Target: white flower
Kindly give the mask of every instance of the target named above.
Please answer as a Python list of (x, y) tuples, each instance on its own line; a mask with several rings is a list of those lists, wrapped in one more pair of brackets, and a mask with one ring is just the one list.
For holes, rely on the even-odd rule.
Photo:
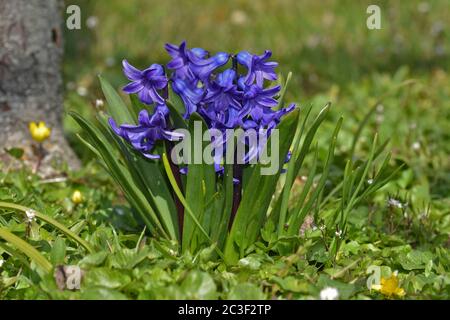
[(34, 211), (30, 209), (31, 210), (27, 210), (25, 213), (27, 217), (27, 221), (30, 222), (32, 222), (35, 218), (35, 211)]
[(0, 259), (0, 267), (2, 267), (4, 263), (4, 260), (2, 259)]
[(91, 29), (95, 28), (98, 24), (98, 18), (95, 16), (91, 16), (86, 19), (86, 24), (89, 29)]
[(100, 108), (104, 106), (104, 101), (101, 99), (96, 99), (95, 104), (96, 108)]
[(339, 230), (335, 232), (336, 237), (340, 238), (342, 234), (342, 230)]
[(412, 149), (417, 151), (418, 150), (419, 150), (421, 146), (419, 142), (414, 142), (412, 145)]
[(390, 198), (388, 201), (388, 205), (394, 207), (401, 208), (399, 209), (403, 208), (403, 204), (398, 200), (393, 198)]
[(373, 179), (368, 179), (367, 182), (370, 186), (374, 181)]
[(320, 293), (320, 299), (323, 300), (337, 300), (339, 297), (339, 292), (336, 288), (332, 287), (327, 287), (323, 289), (322, 289)]
[(86, 96), (88, 92), (87, 88), (83, 87), (84, 86), (79, 86), (77, 89), (77, 93), (81, 96)]

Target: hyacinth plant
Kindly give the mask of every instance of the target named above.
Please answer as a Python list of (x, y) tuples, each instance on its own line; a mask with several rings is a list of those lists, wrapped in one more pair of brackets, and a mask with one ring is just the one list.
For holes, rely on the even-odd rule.
[[(100, 110), (97, 116), (98, 124), (91, 123), (76, 113), (71, 111), (72, 116), (82, 128), (84, 133), (80, 138), (98, 157), (122, 190), (129, 203), (140, 216), (153, 236), (178, 242), (182, 251), (194, 254), (204, 247), (214, 248), (215, 256), (233, 264), (260, 245), (265, 245), (282, 254), (296, 251), (299, 239), (299, 231), (308, 215), (318, 215), (333, 195), (341, 194), (339, 209), (326, 214), (327, 233), (327, 253), (330, 260), (334, 257), (345, 234), (347, 218), (352, 208), (365, 197), (380, 188), (389, 178), (386, 173), (388, 155), (377, 169), (374, 163), (387, 143), (377, 146), (376, 140), (366, 161), (348, 161), (342, 182), (326, 195), (324, 191), (334, 154), (337, 136), (342, 122), (339, 118), (333, 133), (324, 164), (319, 171), (317, 147), (312, 144), (317, 131), (329, 112), (330, 104), (326, 105), (315, 119), (309, 119), (311, 109), (285, 103), (284, 97), (291, 74), (283, 82), (274, 71), (278, 64), (270, 60), (272, 52), (268, 51), (261, 55), (254, 55), (246, 51), (233, 54), (223, 52), (212, 54), (201, 48), (188, 49), (185, 42), (177, 46), (168, 43), (165, 48), (172, 59), (165, 66), (154, 64), (142, 71), (123, 60), (123, 71), (129, 82), (122, 90), (131, 100), (127, 104), (104, 78), (99, 78), (107, 101), (106, 110)], [(268, 142), (261, 147), (248, 147), (241, 162), (230, 163), (224, 162), (224, 154), (215, 154), (213, 163), (197, 163), (177, 164), (170, 156), (175, 144), (186, 137), (176, 129), (183, 129), (195, 136), (194, 129), (196, 122), (201, 124), (202, 134), (215, 130), (224, 133), (228, 129), (255, 130), (264, 134)], [(280, 160), (273, 175), (263, 175), (261, 169), (268, 165), (254, 160), (272, 144), (275, 131), (278, 144), (277, 156)], [(293, 183), (307, 157), (312, 154), (311, 168), (298, 200), (293, 207), (288, 206)], [(202, 141), (198, 150), (198, 143), (192, 139), (193, 156), (204, 149), (208, 143)], [(210, 143), (224, 143), (228, 137), (218, 141), (211, 137)]]

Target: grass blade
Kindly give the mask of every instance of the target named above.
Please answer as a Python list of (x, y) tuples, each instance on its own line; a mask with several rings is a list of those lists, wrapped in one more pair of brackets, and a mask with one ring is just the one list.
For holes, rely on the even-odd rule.
[(80, 244), (82, 246), (90, 253), (94, 252), (93, 251), (92, 247), (84, 240), (57, 221), (50, 217), (30, 208), (16, 204), (12, 203), (4, 202), (0, 202), (0, 208), (7, 209), (17, 210), (25, 213), (28, 211), (32, 211), (36, 217), (45, 222), (51, 225), (62, 232), (69, 238)]
[(334, 130), (331, 140), (328, 153), (326, 162), (320, 179), (316, 188), (312, 194), (305, 206), (301, 210), (300, 212), (295, 213), (292, 219), (292, 223), (289, 225), (288, 234), (291, 235), (297, 234), (299, 229), (302, 224), (305, 217), (312, 207), (325, 185), (330, 169), (332, 163), (334, 158), (334, 152), (337, 140), (337, 137), (340, 130), (342, 124), (343, 118), (341, 117), (338, 121)]
[(7, 229), (0, 227), (0, 238), (2, 238), (6, 241), (14, 246), (21, 252), (28, 256), (31, 260), (44, 269), (47, 273), (51, 272), (53, 268), (50, 262), (37, 250), (32, 246), (20, 238), (8, 231)]

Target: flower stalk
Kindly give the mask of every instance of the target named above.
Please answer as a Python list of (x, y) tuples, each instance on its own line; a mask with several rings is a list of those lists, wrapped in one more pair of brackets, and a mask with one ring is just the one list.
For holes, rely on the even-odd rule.
[[(238, 163), (237, 155), (237, 151), (235, 150), (234, 158), (233, 171), (233, 178), (235, 182), (233, 188), (233, 200), (232, 209), (229, 222), (228, 229), (231, 230), (235, 217), (241, 201), (242, 195), (242, 179), (243, 171), (242, 164)], [(232, 68), (237, 74), (238, 70), (238, 63), (236, 55), (232, 55)], [(236, 78), (234, 82), (236, 85)]]

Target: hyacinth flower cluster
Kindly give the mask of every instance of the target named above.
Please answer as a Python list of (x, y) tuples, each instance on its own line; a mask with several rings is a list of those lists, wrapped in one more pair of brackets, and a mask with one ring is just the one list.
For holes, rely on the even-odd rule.
[[(145, 109), (140, 112), (137, 125), (123, 124), (118, 126), (112, 117), (109, 122), (114, 132), (128, 142), (147, 158), (156, 159), (161, 156), (154, 154), (154, 146), (161, 140), (176, 141), (182, 139), (181, 135), (173, 132), (174, 128), (169, 121), (169, 109), (166, 104), (169, 84), (173, 92), (179, 96), (183, 102), (185, 109), (183, 116), (186, 120), (195, 112), (201, 115), (210, 129), (217, 129), (225, 134), (226, 129), (241, 128), (245, 130), (252, 129), (257, 131), (264, 130), (266, 135), (270, 135), (271, 130), (277, 126), (283, 116), (295, 108), (294, 103), (285, 108), (275, 109), (278, 105), (276, 98), (280, 90), (280, 85), (269, 85), (278, 79), (275, 70), (278, 64), (270, 60), (271, 52), (266, 50), (263, 55), (254, 55), (246, 51), (242, 51), (234, 55), (222, 51), (213, 55), (201, 48), (187, 48), (185, 41), (178, 45), (166, 44), (165, 49), (172, 58), (165, 68), (158, 64), (153, 64), (145, 70), (140, 70), (134, 67), (127, 61), (123, 60), (123, 72), (130, 81), (122, 90), (128, 94), (135, 94), (143, 104), (152, 105), (154, 110), (151, 114)], [(249, 161), (251, 157), (257, 157), (262, 150), (254, 150), (246, 155), (245, 161)], [(216, 171), (220, 173), (224, 170), (220, 163), (221, 157), (216, 155), (217, 163), (215, 163)]]
[[(164, 46), (171, 58), (165, 66), (154, 64), (143, 70), (133, 67), (127, 60), (123, 61), (124, 74), (130, 81), (122, 90), (130, 96), (127, 104), (106, 79), (99, 75), (100, 84), (106, 100), (105, 108), (99, 110), (94, 123), (74, 111), (68, 112), (83, 130), (80, 140), (94, 153), (120, 188), (133, 210), (129, 218), (137, 225), (145, 223), (151, 236), (177, 242), (181, 251), (197, 255), (204, 252), (213, 259), (219, 258), (229, 265), (234, 265), (262, 244), (281, 254), (292, 254), (298, 251), (298, 236), (308, 214), (323, 206), (328, 198), (322, 196), (328, 181), (342, 119), (338, 120), (328, 140), (330, 145), (323, 163), (319, 158), (319, 147), (314, 143), (317, 131), (328, 116), (331, 104), (327, 104), (308, 122), (312, 107), (298, 108), (293, 104), (283, 104), (290, 73), (285, 79), (277, 79), (276, 68), (278, 63), (271, 61), (271, 51), (258, 55), (244, 51), (234, 54), (222, 52), (211, 54), (200, 48), (189, 49), (183, 41), (179, 46), (170, 44)], [(360, 201), (383, 186), (395, 172), (389, 172), (389, 153), (382, 161), (379, 170), (372, 164), (387, 142), (379, 147), (375, 136), (367, 161), (347, 162), (343, 178), (341, 207), (326, 218), (327, 224), (322, 240), (330, 239), (327, 248), (329, 259), (335, 259), (346, 233), (347, 217)], [(301, 194), (291, 207), (292, 188), (308, 154), (313, 156)], [(230, 132), (234, 141), (228, 144)], [(282, 162), (283, 158), (289, 162), (286, 167)], [(259, 141), (254, 144), (255, 132)], [(287, 173), (281, 179), (284, 167)]]

